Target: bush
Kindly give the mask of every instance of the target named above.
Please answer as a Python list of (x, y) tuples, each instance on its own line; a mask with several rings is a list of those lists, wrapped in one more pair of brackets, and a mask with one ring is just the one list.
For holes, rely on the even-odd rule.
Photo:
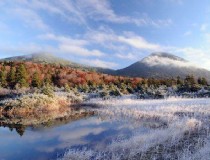
[(48, 84), (46, 85), (42, 88), (42, 92), (40, 93), (44, 93), (42, 94), (46, 95), (50, 97), (54, 97), (54, 91), (52, 86)]

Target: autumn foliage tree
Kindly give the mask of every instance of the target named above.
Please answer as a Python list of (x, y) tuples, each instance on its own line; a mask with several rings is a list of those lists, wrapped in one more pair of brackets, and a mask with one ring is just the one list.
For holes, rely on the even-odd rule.
[(15, 86), (22, 87), (43, 87), (48, 85), (52, 86), (63, 87), (66, 91), (73, 90), (77, 90), (83, 92), (92, 92), (97, 90), (104, 90), (109, 89), (113, 90), (113, 93), (119, 91), (122, 93), (130, 93), (137, 92), (142, 89), (147, 89), (148, 87), (157, 88), (161, 86), (176, 86), (182, 88), (186, 88), (195, 90), (199, 87), (208, 85), (207, 80), (201, 77), (200, 79), (196, 80), (194, 76), (189, 75), (184, 79), (182, 77), (163, 79), (158, 79), (152, 78), (146, 79), (138, 78), (134, 78), (119, 76), (114, 76), (95, 72), (84, 70), (72, 68), (67, 66), (63, 66), (48, 64), (42, 64), (30, 62), (0, 62), (0, 83), (1, 87), (8, 87), (13, 89)]

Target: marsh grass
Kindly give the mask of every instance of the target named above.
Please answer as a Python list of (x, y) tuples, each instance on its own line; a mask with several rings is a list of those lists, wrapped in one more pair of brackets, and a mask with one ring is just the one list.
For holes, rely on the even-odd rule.
[(34, 94), (26, 93), (28, 94), (23, 94), (14, 98), (7, 98), (1, 101), (0, 108), (0, 123), (28, 125), (42, 123), (49, 121), (53, 119), (62, 117), (72, 115), (77, 113), (71, 105), (81, 100), (79, 99), (81, 98), (71, 95), (73, 94), (67, 93), (56, 93), (53, 97), (40, 93), (32, 93)]
[[(99, 117), (105, 118), (110, 120), (110, 122), (118, 120), (127, 125), (132, 126), (135, 130), (130, 138), (119, 139), (113, 137), (112, 143), (108, 144), (107, 147), (101, 150), (96, 147), (94, 148), (88, 148), (78, 149), (70, 148), (61, 159), (64, 160), (71, 159), (84, 160), (106, 159), (110, 160), (131, 159), (184, 159), (208, 159), (210, 152), (208, 148), (210, 143), (210, 126), (209, 122), (210, 118), (210, 99), (182, 99), (152, 100), (132, 100), (127, 98), (117, 99), (104, 100), (96, 99), (89, 102), (91, 104), (97, 105), (102, 107), (95, 107), (93, 110), (97, 113)], [(141, 124), (149, 129), (149, 131), (145, 132), (138, 131), (139, 124)]]

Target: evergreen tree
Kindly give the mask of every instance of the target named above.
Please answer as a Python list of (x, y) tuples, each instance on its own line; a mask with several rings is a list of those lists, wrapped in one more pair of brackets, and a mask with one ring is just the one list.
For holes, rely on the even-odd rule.
[(46, 84), (42, 89), (42, 93), (50, 97), (54, 97), (54, 95), (55, 97), (53, 88), (50, 84)]
[(199, 85), (202, 85), (202, 78), (200, 76), (197, 81)]
[(7, 87), (7, 78), (6, 80), (7, 76), (6, 70), (4, 65), (0, 72), (0, 86), (3, 87)]
[(190, 86), (192, 86), (196, 84), (196, 83), (195, 79), (193, 75), (188, 75), (185, 79), (185, 85)]
[(177, 85), (182, 86), (183, 85), (183, 81), (181, 80), (180, 76), (178, 76), (176, 81)]
[(27, 72), (25, 66), (22, 64), (20, 64), (17, 69), (16, 72), (16, 83), (18, 83), (22, 89), (22, 87), (28, 87), (29, 85), (27, 81), (27, 75), (28, 77)]
[(41, 86), (41, 82), (38, 72), (35, 72), (33, 75), (31, 85), (33, 86), (31, 87), (35, 87), (39, 88)]
[(71, 90), (68, 84), (66, 83), (64, 87), (65, 92), (70, 92)]
[(197, 84), (195, 79), (193, 75), (190, 76), (189, 74), (185, 79), (184, 86), (184, 88), (188, 91), (194, 92), (198, 91), (199, 87), (199, 85)]
[(62, 87), (63, 85), (61, 82), (61, 78), (60, 73), (61, 75), (61, 70), (57, 70), (52, 76), (52, 82), (55, 86)]
[(50, 74), (47, 74), (44, 80), (44, 84), (48, 84), (51, 85), (52, 83), (52, 78)]
[(7, 76), (7, 82), (9, 83), (9, 87), (12, 88), (14, 88), (16, 79), (15, 72), (15, 67), (11, 67), (9, 72)]
[(201, 84), (206, 86), (207, 84), (208, 86), (208, 83), (206, 79), (206, 78), (203, 77), (201, 80)]

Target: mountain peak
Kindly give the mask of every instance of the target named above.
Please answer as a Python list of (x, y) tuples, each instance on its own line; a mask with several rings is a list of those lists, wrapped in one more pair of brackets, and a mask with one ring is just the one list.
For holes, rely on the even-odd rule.
[(186, 60), (182, 58), (172, 54), (164, 52), (156, 52), (151, 54), (147, 57), (146, 58), (150, 57), (148, 58), (153, 57), (165, 58), (177, 61), (179, 61), (188, 62)]
[(121, 69), (117, 71), (118, 75), (124, 75), (133, 77), (137, 77), (150, 78), (150, 77), (157, 78), (170, 78), (179, 76), (184, 79), (187, 75), (193, 75), (197, 78), (200, 77), (204, 77), (208, 79), (210, 79), (210, 72), (206, 70), (196, 66), (188, 61), (175, 55), (173, 55), (168, 53), (160, 52), (156, 52), (158, 53), (153, 53), (141, 60), (125, 68)]
[(184, 59), (174, 55), (168, 53), (160, 52), (158, 53), (153, 53), (147, 57), (145, 58), (141, 61), (138, 63), (142, 63), (151, 67), (156, 66), (162, 66), (173, 67), (171, 66), (180, 67), (191, 67), (194, 65)]

